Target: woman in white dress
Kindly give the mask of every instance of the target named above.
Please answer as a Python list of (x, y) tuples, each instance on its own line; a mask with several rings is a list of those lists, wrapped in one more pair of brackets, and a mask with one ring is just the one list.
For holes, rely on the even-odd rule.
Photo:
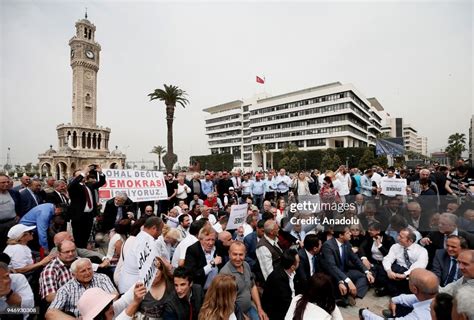
[(311, 278), (305, 292), (301, 295), (295, 296), (292, 300), (289, 308), (284, 320), (344, 320), (341, 313), (335, 302), (335, 297), (331, 279), (328, 275), (321, 273), (315, 273)]

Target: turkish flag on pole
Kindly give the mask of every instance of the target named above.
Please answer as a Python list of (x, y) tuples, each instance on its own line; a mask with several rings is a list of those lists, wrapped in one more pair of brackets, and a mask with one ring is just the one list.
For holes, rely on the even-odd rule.
[(263, 77), (263, 79), (258, 76), (256, 76), (256, 82), (262, 84), (264, 84), (265, 80)]

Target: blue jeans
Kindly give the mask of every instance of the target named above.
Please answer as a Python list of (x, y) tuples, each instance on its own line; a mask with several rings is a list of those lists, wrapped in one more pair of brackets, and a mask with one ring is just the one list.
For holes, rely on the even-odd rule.
[(259, 316), (257, 311), (254, 306), (251, 306), (246, 313), (246, 314), (250, 319), (251, 320), (259, 320)]

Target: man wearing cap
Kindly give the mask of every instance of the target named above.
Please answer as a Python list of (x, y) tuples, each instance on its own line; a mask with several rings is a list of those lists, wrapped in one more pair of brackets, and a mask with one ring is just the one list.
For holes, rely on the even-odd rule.
[(95, 197), (95, 191), (97, 190), (107, 182), (101, 168), (98, 164), (95, 169), (99, 175), (99, 181), (89, 186), (87, 186), (84, 182), (85, 177), (88, 176), (93, 168), (92, 166), (86, 166), (82, 172), (79, 170), (75, 172), (74, 177), (68, 187), (71, 202), (69, 208), (74, 237), (78, 248), (86, 248), (92, 230), (93, 222), (97, 208), (97, 199)]
[(100, 288), (110, 294), (117, 295), (116, 289), (109, 278), (105, 274), (94, 273), (92, 264), (88, 258), (80, 258), (73, 262), (71, 266), (71, 270), (73, 278), (64, 285), (58, 290), (54, 299), (48, 309), (46, 315), (46, 319), (60, 319), (65, 313), (79, 317), (79, 310), (77, 306), (79, 300), (86, 290), (90, 288)]

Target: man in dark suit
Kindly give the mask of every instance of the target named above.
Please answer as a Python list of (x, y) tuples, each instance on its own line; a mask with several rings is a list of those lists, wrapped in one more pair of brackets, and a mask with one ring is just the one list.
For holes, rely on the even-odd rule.
[(102, 232), (108, 232), (114, 228), (115, 224), (119, 221), (126, 218), (131, 219), (136, 219), (137, 210), (136, 205), (130, 200), (125, 192), (121, 192), (116, 194), (114, 198), (107, 201), (105, 206), (102, 223)]
[(372, 274), (363, 264), (359, 257), (352, 251), (352, 247), (349, 242), (351, 238), (351, 233), (348, 226), (340, 226), (339, 230), (334, 230), (333, 238), (328, 240), (323, 244), (322, 249), (321, 265), (324, 272), (331, 276), (338, 292), (342, 299), (339, 302), (340, 306), (355, 305), (355, 297), (363, 298), (367, 292), (369, 283), (374, 283), (374, 278)]
[(462, 275), (459, 269), (459, 266), (457, 260), (458, 257), (461, 252), (468, 249), (468, 245), (466, 239), (455, 235), (450, 235), (447, 240), (446, 245), (446, 249), (438, 249), (435, 254), (432, 271), (436, 274), (440, 281), (440, 286), (444, 287), (448, 284), (455, 281), (461, 277)]
[[(86, 248), (91, 231), (92, 231), (93, 221), (97, 211), (97, 200), (95, 197), (95, 192), (106, 183), (106, 179), (99, 164), (94, 166), (86, 166), (83, 171), (77, 170), (74, 174), (74, 178), (70, 183), (68, 187), (69, 196), (71, 201), (69, 209), (75, 242), (78, 248)], [(83, 182), (93, 169), (96, 169), (91, 173), (97, 172), (100, 180), (88, 186)]]
[(420, 232), (420, 234), (426, 235), (430, 229), (430, 219), (431, 217), (429, 212), (422, 212), (422, 208), (420, 204), (415, 201), (410, 201), (407, 206), (407, 212), (406, 219), (409, 225), (410, 225)]
[(22, 216), (26, 214), (30, 210), (38, 205), (43, 204), (43, 198), (41, 192), (41, 182), (37, 179), (33, 179), (28, 187), (25, 188), (20, 191), (21, 204), (20, 215)]
[(283, 320), (289, 308), (294, 293), (289, 282), (294, 280), (295, 273), (298, 268), (300, 260), (298, 253), (295, 249), (288, 249), (284, 251), (280, 260), (280, 265), (271, 272), (267, 279), (262, 297), (262, 306), (270, 320)]
[(383, 296), (387, 293), (382, 284), (381, 279), (385, 279), (385, 271), (382, 263), (383, 259), (388, 253), (392, 245), (395, 244), (395, 240), (390, 235), (385, 235), (383, 231), (381, 231), (381, 225), (377, 222), (372, 222), (368, 227), (368, 236), (364, 239), (359, 248), (358, 254), (361, 260), (366, 267), (373, 272), (375, 279), (374, 283), (376, 288), (375, 292), (379, 296)]
[(428, 251), (429, 259), (428, 270), (432, 265), (436, 250), (445, 248), (446, 241), (449, 235), (457, 235), (462, 237), (466, 239), (469, 249), (474, 249), (474, 235), (467, 232), (463, 230), (458, 229), (457, 225), (458, 217), (451, 213), (444, 213), (440, 215), (438, 226), (438, 231), (433, 231), (419, 241), (419, 244), (425, 247)]
[(245, 245), (246, 249), (246, 254), (245, 261), (250, 265), (251, 269), (255, 276), (256, 283), (263, 283), (264, 279), (260, 267), (256, 253), (257, 244), (260, 239), (264, 236), (264, 226), (265, 220), (259, 220), (257, 224), (256, 230), (246, 236), (243, 241)]
[(45, 202), (54, 204), (56, 206), (60, 205), (67, 206), (69, 205), (69, 198), (67, 195), (67, 185), (65, 181), (63, 180), (56, 180), (54, 183), (54, 191), (46, 194)]
[(306, 289), (310, 279), (313, 274), (318, 272), (321, 270), (320, 261), (320, 256), (319, 254), (321, 249), (322, 243), (321, 239), (315, 234), (308, 234), (304, 239), (304, 247), (298, 250), (298, 254), (300, 258), (300, 263), (298, 269), (296, 270), (297, 284), (298, 284), (295, 288), (296, 294), (302, 294)]
[(198, 236), (199, 241), (188, 247), (186, 251), (185, 260), (185, 264), (184, 264), (186, 271), (192, 274), (195, 284), (199, 284), (206, 290), (209, 286), (213, 278), (218, 274), (218, 270), (223, 266), (222, 262), (222, 257), (218, 255), (215, 244), (216, 240), (216, 232), (212, 227), (207, 226), (201, 229)]

